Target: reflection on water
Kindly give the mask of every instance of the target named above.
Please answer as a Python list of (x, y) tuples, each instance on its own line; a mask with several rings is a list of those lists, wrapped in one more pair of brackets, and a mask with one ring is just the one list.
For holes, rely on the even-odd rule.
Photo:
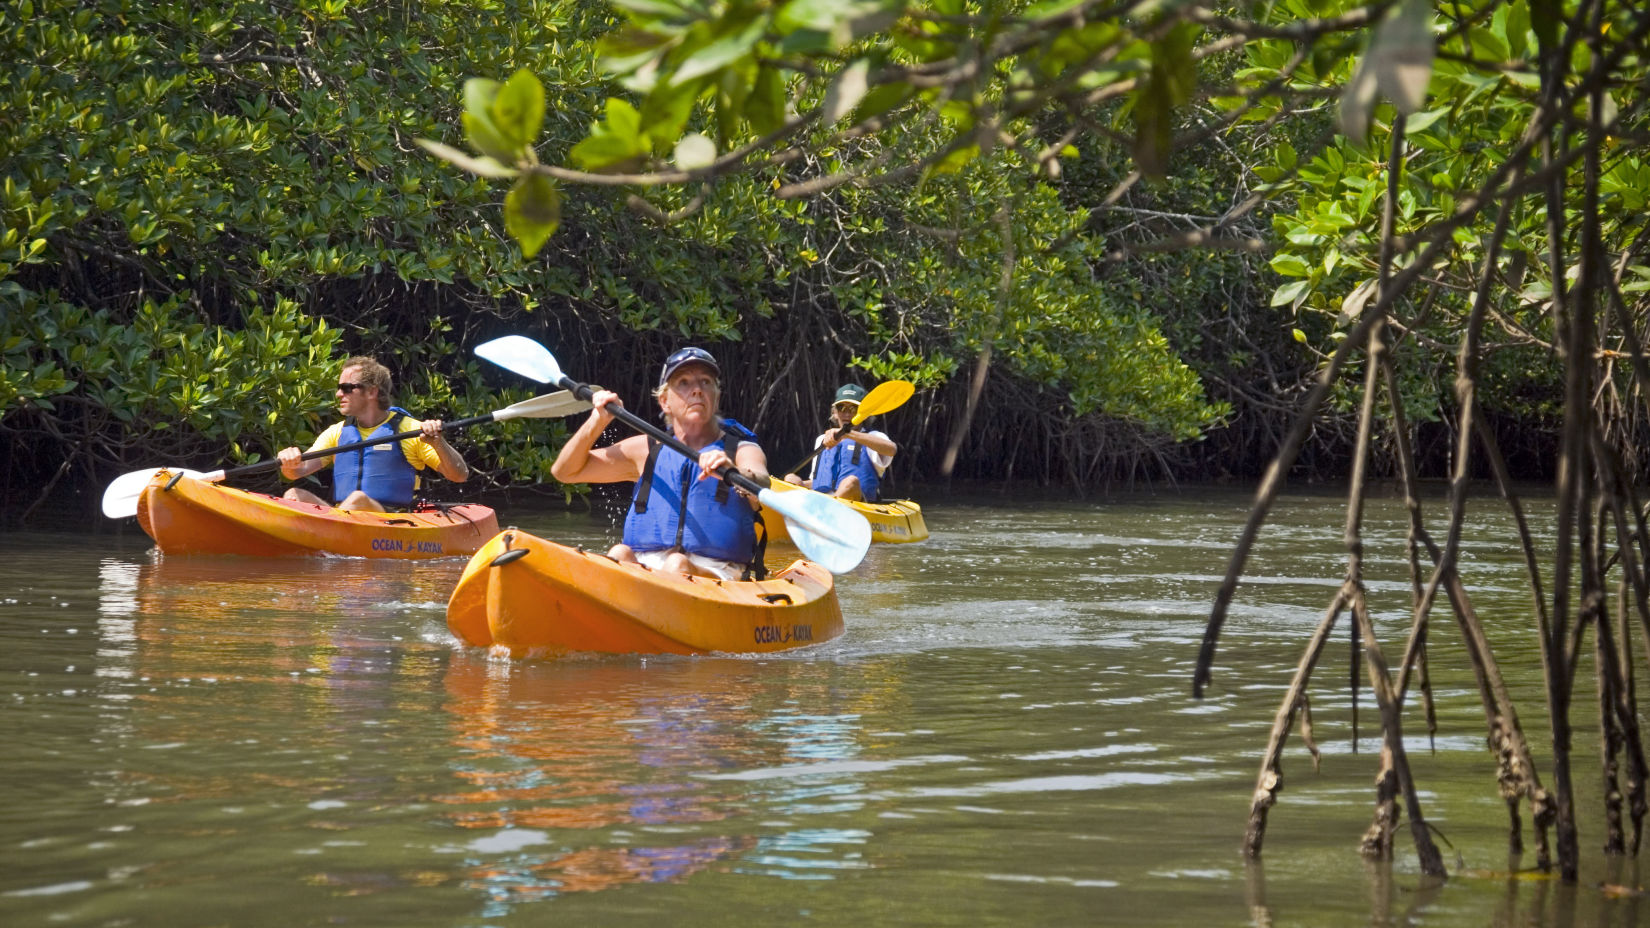
[[(455, 926), (783, 923), (1014, 926), (1030, 924), (1576, 926), (1639, 925), (1646, 881), (1639, 864), (1586, 853), (1582, 885), (1564, 888), (1505, 858), (1505, 825), (1472, 678), (1446, 629), (1432, 641), (1441, 732), (1414, 740), (1411, 759), (1454, 875), (1443, 887), (1424, 886), (1406, 852), (1392, 866), (1366, 867), (1354, 848), (1369, 819), (1376, 746), (1367, 714), (1361, 744), (1352, 741), (1343, 637), (1312, 696), (1321, 770), (1295, 744), (1285, 758), (1286, 790), (1271, 815), (1265, 862), (1246, 866), (1237, 853), (1258, 755), (1282, 691), (1340, 567), (1339, 500), (1296, 497), (1277, 509), (1238, 595), (1209, 700), (1187, 695), (1201, 629), (1248, 499), (1235, 493), (1108, 502), (925, 506), (932, 537), (923, 545), (881, 546), (839, 586), (849, 632), (817, 647), (770, 657), (507, 662), (459, 646), (444, 629), (444, 605), (462, 561), (156, 559), (134, 544), (69, 536), (0, 537), (0, 712), (7, 803), (0, 804), (0, 925), (373, 924)], [(1469, 585), (1492, 630), (1527, 730), (1541, 732), (1539, 656), (1520, 643), (1529, 621), (1521, 571), (1490, 513), (1484, 538), (1468, 538)], [(1369, 571), (1383, 628), (1406, 625), (1402, 510), (1371, 506)], [(534, 534), (594, 546), (610, 540), (587, 520), (518, 518)], [(1583, 792), (1584, 829), (1600, 801)]]
[(805, 758), (842, 759), (858, 753), (850, 716), (799, 716), (793, 706), (833, 703), (828, 675), (795, 665), (777, 682), (757, 667), (731, 660), (598, 661), (517, 667), (499, 660), (460, 659), (450, 665), (444, 679), (458, 778), (471, 788), (439, 799), (455, 808), (450, 819), (462, 827), (492, 832), (464, 845), (476, 857), (468, 879), (495, 904), (488, 914), (502, 914), (498, 907), (570, 892), (590, 892), (626, 884), (679, 882), (709, 867), (784, 871), (801, 878), (814, 868), (799, 858), (822, 842), (840, 843), (842, 836), (801, 830), (764, 837), (745, 833), (751, 814), (786, 814), (819, 800), (815, 790), (790, 785), (770, 790), (728, 789), (717, 780), (722, 772), (765, 768)]

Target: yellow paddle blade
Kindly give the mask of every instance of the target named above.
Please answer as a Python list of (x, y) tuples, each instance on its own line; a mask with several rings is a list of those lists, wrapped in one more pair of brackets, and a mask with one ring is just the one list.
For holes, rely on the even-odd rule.
[(852, 424), (856, 425), (873, 416), (882, 414), (893, 410), (904, 404), (914, 393), (914, 385), (906, 380), (892, 380), (880, 384), (869, 392), (860, 403), (858, 411), (852, 420)]

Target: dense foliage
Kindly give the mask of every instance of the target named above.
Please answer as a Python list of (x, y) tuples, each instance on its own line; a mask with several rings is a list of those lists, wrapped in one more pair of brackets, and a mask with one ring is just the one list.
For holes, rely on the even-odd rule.
[[(543, 160), (597, 158), (583, 141), (609, 90), (593, 44), (621, 22), (600, 2), (423, 3), (419, 6), (310, 0), (287, 6), (221, 0), (184, 6), (116, 0), (85, 3), (27, 0), (0, 11), (0, 47), (14, 64), (0, 76), (4, 232), (0, 232), (0, 412), (7, 510), (15, 516), (57, 485), (96, 491), (114, 472), (173, 460), (195, 465), (252, 460), (306, 439), (329, 419), (331, 362), (360, 350), (389, 359), (413, 408), (451, 417), (492, 409), (525, 395), (520, 384), (467, 356), (476, 341), (510, 330), (540, 336), (574, 359), (569, 370), (640, 396), (659, 356), (681, 340), (701, 341), (729, 358), (731, 411), (756, 425), (778, 456), (805, 447), (840, 379), (913, 378), (925, 393), (894, 426), (906, 444), (902, 473), (928, 477), (965, 404), (971, 363), (984, 344), (995, 349), (995, 374), (958, 475), (1093, 481), (1200, 434), (1227, 415), (1190, 366), (1197, 345), (1164, 336), (1187, 332), (1180, 296), (1103, 262), (1088, 203), (1060, 183), (1020, 184), (1008, 154), (987, 152), (921, 184), (845, 188), (812, 200), (773, 199), (771, 191), (852, 154), (845, 149), (694, 189), (633, 195), (582, 186), (557, 192), (557, 231), (528, 259), (509, 235), (520, 231), (502, 191), (418, 150), (416, 138), (463, 145), (461, 86), (469, 76), (532, 73), (544, 89)], [(534, 423), (474, 432), (458, 441), (493, 484), (540, 484), (561, 427)], [(1019, 255), (1004, 291), (1001, 247), (1011, 239)], [(944, 125), (912, 126), (910, 145), (939, 136)], [(1010, 465), (1025, 447), (1058, 449)]]

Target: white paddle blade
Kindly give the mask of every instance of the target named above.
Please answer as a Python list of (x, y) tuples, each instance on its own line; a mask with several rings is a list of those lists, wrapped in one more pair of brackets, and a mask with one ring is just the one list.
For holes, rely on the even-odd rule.
[(204, 473), (182, 468), (151, 468), (121, 475), (111, 482), (102, 499), (102, 511), (107, 518), (122, 518), (136, 515), (138, 501), (143, 491), (158, 473), (164, 470), (198, 478), (206, 476)]
[(579, 399), (569, 391), (565, 390), (535, 397), (494, 412), (493, 417), (496, 422), (517, 418), (557, 418), (578, 413), (590, 409), (591, 405), (589, 401)]
[(544, 346), (525, 336), (509, 335), (483, 343), (475, 348), (475, 355), (523, 376), (545, 383), (555, 383), (560, 381), (563, 375), (555, 358)]
[(758, 495), (759, 502), (783, 516), (792, 541), (807, 559), (819, 564), (834, 574), (841, 574), (853, 569), (862, 561), (870, 546), (872, 533), (870, 524), (862, 515), (824, 495), (810, 491), (793, 491), (785, 492), (763, 489)]

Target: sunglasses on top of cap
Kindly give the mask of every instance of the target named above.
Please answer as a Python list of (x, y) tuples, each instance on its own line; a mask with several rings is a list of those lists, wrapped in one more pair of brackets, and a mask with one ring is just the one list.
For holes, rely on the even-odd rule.
[(663, 387), (671, 376), (681, 367), (690, 363), (699, 363), (708, 366), (711, 370), (719, 375), (719, 367), (711, 354), (703, 349), (694, 347), (679, 350), (668, 357), (661, 369), (659, 386)]
[(699, 348), (685, 348), (674, 353), (666, 360), (666, 365), (674, 367), (692, 361), (696, 361), (715, 366), (716, 362), (709, 352)]

